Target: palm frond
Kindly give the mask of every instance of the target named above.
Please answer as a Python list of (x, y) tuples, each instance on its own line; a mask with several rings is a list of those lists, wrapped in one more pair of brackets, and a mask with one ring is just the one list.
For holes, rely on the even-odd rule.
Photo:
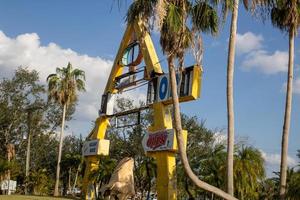
[(126, 20), (128, 23), (132, 23), (140, 18), (144, 18), (143, 19), (148, 21), (150, 18), (150, 17), (154, 15), (155, 6), (157, 2), (157, 0), (136, 0), (131, 4), (129, 8), (126, 16)]
[(49, 100), (53, 99), (57, 102), (63, 105), (67, 104), (68, 105), (69, 105), (73, 103), (77, 100), (77, 91), (85, 91), (84, 80), (85, 82), (85, 75), (84, 71), (77, 69), (73, 69), (71, 63), (68, 63), (67, 67), (59, 68), (56, 69), (57, 74), (50, 74), (47, 79), (48, 83), (48, 98)]
[(213, 35), (216, 35), (218, 32), (218, 27), (219, 23), (217, 13), (215, 9), (211, 6), (205, 2), (198, 2), (198, 3), (194, 5), (191, 11), (192, 12), (191, 16), (193, 25), (196, 30), (202, 32), (209, 32)]
[(182, 16), (183, 18), (183, 13), (182, 8), (172, 3), (169, 3), (168, 5), (167, 16), (165, 20), (166, 25), (167, 24), (170, 31), (176, 32), (180, 31), (180, 30), (184, 24), (183, 23)]
[(85, 72), (82, 70), (78, 69), (74, 69), (71, 74), (71, 76), (75, 78), (77, 81), (77, 79), (81, 79), (85, 80)]
[(56, 77), (58, 75), (56, 74), (52, 74), (48, 75), (48, 76), (46, 80), (48, 82), (52, 77)]

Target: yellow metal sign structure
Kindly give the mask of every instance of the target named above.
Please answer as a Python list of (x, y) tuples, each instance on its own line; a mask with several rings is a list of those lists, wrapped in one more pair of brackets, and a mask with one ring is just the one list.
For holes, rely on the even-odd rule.
[[(146, 65), (144, 79), (150, 81), (150, 80), (163, 74), (163, 71), (161, 67), (150, 36), (149, 33), (143, 31), (141, 24), (137, 23), (129, 24), (126, 29), (117, 54), (109, 77), (104, 91), (104, 95), (117, 93), (118, 89), (116, 86), (117, 78), (123, 74), (125, 66), (121, 62), (124, 51), (131, 42), (133, 35), (137, 41), (138, 40), (145, 65)], [(177, 199), (176, 186), (176, 160), (175, 162), (176, 151), (157, 151), (146, 153), (149, 155), (155, 157), (157, 164), (157, 192), (159, 200), (173, 200)], [(172, 129), (172, 117), (170, 109), (170, 104), (173, 103), (169, 100), (164, 102), (155, 102), (148, 106), (153, 109), (154, 118), (154, 122), (149, 128), (149, 132), (155, 132), (167, 129)], [(89, 179), (90, 173), (94, 170), (98, 169), (97, 157), (94, 155), (85, 156), (86, 168), (83, 183), (83, 187), (84, 199), (95, 199), (93, 184)], [(110, 116), (102, 112), (95, 122), (95, 127), (89, 135), (87, 140), (98, 140), (101, 144), (101, 140), (105, 140), (105, 135), (106, 131), (109, 126), (109, 118)], [(191, 88), (193, 94), (189, 97), (185, 97), (179, 101), (186, 101), (193, 100), (199, 97), (200, 93), (201, 74), (202, 70), (199, 66), (196, 66), (194, 72)], [(98, 152), (107, 152), (107, 149), (99, 149)], [(107, 145), (99, 145), (101, 146), (107, 148)], [(184, 131), (185, 136), (186, 138), (186, 131)]]

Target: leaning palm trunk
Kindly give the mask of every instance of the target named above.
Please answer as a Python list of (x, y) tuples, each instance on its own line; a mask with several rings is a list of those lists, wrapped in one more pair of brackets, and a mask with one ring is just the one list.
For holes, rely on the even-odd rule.
[(72, 195), (74, 195), (74, 193), (77, 182), (79, 171), (80, 171), (81, 163), (77, 166), (79, 167), (77, 168), (74, 182), (72, 189)]
[(64, 104), (63, 109), (62, 124), (60, 137), (59, 146), (58, 158), (57, 162), (56, 179), (54, 192), (54, 196), (58, 196), (59, 194), (59, 187), (60, 171), (60, 166), (62, 150), (63, 140), (64, 131), (65, 121), (66, 108), (67, 106), (68, 105)]
[(293, 28), (291, 28), (289, 35), (289, 57), (288, 70), (288, 74), (286, 98), (285, 111), (284, 122), (282, 138), (281, 160), (280, 173), (280, 199), (283, 200), (285, 199), (286, 190), (287, 168), (287, 161), (288, 147), (288, 143), (290, 124), (291, 112), (292, 102), (293, 80), (294, 55), (294, 39), (295, 33)]
[(173, 58), (174, 57), (170, 56), (168, 58), (169, 73), (171, 85), (172, 99), (173, 103), (174, 119), (174, 123), (177, 140), (180, 157), (184, 167), (184, 169), (186, 173), (193, 182), (196, 185), (200, 188), (213, 193), (225, 199), (230, 200), (235, 200), (236, 198), (219, 189), (204, 182), (200, 180), (199, 179), (193, 172), (189, 164), (187, 157), (186, 151), (182, 134), (182, 129), (180, 113), (179, 102), (177, 91), (176, 76)]
[(234, 194), (233, 171), (234, 137), (234, 115), (233, 92), (233, 83), (234, 71), (235, 49), (235, 45), (237, 28), (238, 8), (239, 0), (234, 0), (231, 23), (231, 27), (229, 43), (228, 55), (227, 72), (227, 113), (228, 127), (227, 150), (227, 192), (232, 195)]

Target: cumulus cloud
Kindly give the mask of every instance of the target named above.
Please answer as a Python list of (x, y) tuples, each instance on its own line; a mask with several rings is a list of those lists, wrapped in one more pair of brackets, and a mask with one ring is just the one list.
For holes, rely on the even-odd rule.
[(287, 71), (288, 59), (288, 53), (283, 51), (275, 51), (273, 54), (263, 50), (259, 50), (251, 52), (247, 55), (245, 59), (242, 63), (242, 67), (247, 70), (253, 69), (257, 69), (261, 71), (266, 74), (274, 74), (279, 72), (283, 72)]
[[(300, 78), (296, 78), (298, 79), (294, 80), (293, 85), (293, 93), (296, 94), (300, 94)], [(286, 92), (287, 88), (287, 83), (285, 82), (282, 87), (282, 91)]]
[(251, 32), (247, 32), (243, 34), (237, 34), (236, 44), (237, 50), (237, 54), (244, 55), (243, 60), (241, 65), (244, 70), (249, 71), (255, 69), (263, 73), (268, 74), (274, 74), (287, 71), (288, 59), (288, 51), (280, 51), (278, 50), (274, 52), (270, 52), (265, 50), (263, 45), (264, 39), (262, 35), (257, 35)]
[[(261, 150), (261, 152), (262, 156), (265, 161), (267, 165), (280, 165), (281, 157), (281, 155), (280, 154), (272, 153), (267, 153)], [(293, 167), (297, 165), (297, 161), (293, 158), (290, 156), (288, 156), (287, 163), (288, 161), (288, 166)]]
[(300, 94), (300, 78), (299, 78), (295, 80), (294, 83), (294, 87), (293, 92), (296, 94)]
[(218, 131), (216, 133), (215, 131), (213, 138), (214, 136), (215, 143), (216, 145), (221, 144), (226, 145), (227, 141), (227, 135), (225, 133)]
[(251, 32), (247, 32), (243, 34), (239, 34), (239, 32), (236, 37), (236, 50), (237, 54), (249, 53), (250, 52), (254, 50), (257, 50), (262, 48), (262, 45), (263, 39), (262, 35), (255, 35), (255, 34)]
[(92, 57), (84, 54), (80, 54), (70, 49), (65, 49), (54, 43), (50, 43), (46, 46), (41, 45), (39, 36), (35, 33), (28, 33), (19, 35), (15, 38), (11, 38), (7, 36), (0, 30), (0, 77), (7, 77), (12, 76), (14, 71), (18, 66), (22, 66), (37, 70), (43, 83), (46, 83), (46, 77), (51, 73), (55, 73), (56, 67), (65, 67), (69, 61), (72, 63), (74, 67), (84, 70), (86, 74), (86, 92), (81, 94), (80, 95), (76, 113), (75, 114), (75, 118), (79, 120), (86, 121), (94, 120), (97, 116), (100, 105), (101, 95), (105, 86), (108, 76), (110, 70), (112, 65), (112, 61), (97, 57)]

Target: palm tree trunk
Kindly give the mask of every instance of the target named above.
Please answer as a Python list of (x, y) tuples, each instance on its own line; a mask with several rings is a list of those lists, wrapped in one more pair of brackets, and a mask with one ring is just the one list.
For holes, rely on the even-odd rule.
[(60, 166), (62, 150), (63, 141), (64, 129), (65, 123), (65, 119), (66, 109), (67, 105), (65, 104), (63, 107), (63, 111), (62, 124), (60, 137), (59, 146), (58, 158), (57, 162), (56, 179), (54, 192), (54, 196), (58, 196), (59, 194), (59, 186), (60, 170)]
[(71, 176), (72, 170), (71, 172), (71, 167), (69, 168), (68, 177), (68, 192), (71, 193)]
[(30, 156), (31, 142), (31, 112), (28, 112), (28, 130), (27, 143), (26, 160), (25, 177), (26, 175), (25, 191), (25, 195), (29, 194), (28, 193), (28, 181), (30, 160)]
[(285, 199), (286, 190), (287, 168), (288, 143), (290, 124), (291, 112), (292, 102), (293, 80), (294, 57), (294, 35), (295, 37), (294, 29), (291, 28), (289, 35), (289, 57), (288, 70), (286, 99), (285, 110), (284, 123), (283, 127), (282, 140), (281, 159), (280, 172), (280, 199), (283, 200)]
[(75, 189), (77, 182), (79, 172), (81, 164), (81, 162), (78, 166), (78, 168), (77, 168), (74, 182), (72, 189), (72, 195), (73, 193), (75, 190)]
[(148, 179), (148, 184), (147, 195), (147, 199), (146, 197), (147, 200), (150, 199), (151, 187), (151, 180), (150, 169), (148, 165), (148, 161), (146, 161), (146, 166), (145, 164), (146, 168), (146, 171)]
[[(7, 193), (5, 194), (10, 195), (10, 190), (9, 185), (10, 187), (11, 172), (10, 168), (9, 168), (6, 173), (6, 179), (8, 182), (8, 186)], [(10, 144), (7, 144), (6, 146), (7, 150), (6, 148), (7, 152), (7, 159), (8, 163), (10, 163), (12, 156), (11, 156), (12, 154)]]
[(186, 173), (193, 182), (196, 185), (200, 188), (201, 188), (207, 191), (212, 192), (221, 197), (228, 200), (233, 200), (237, 199), (216, 187), (210, 185), (202, 181), (195, 175), (190, 167), (187, 157), (182, 134), (182, 129), (180, 113), (179, 100), (177, 92), (176, 76), (173, 57), (169, 55), (168, 59), (169, 73), (171, 85), (172, 98), (173, 104), (174, 119), (174, 123), (177, 140), (180, 157), (184, 167)]
[(227, 109), (228, 127), (227, 150), (227, 191), (230, 195), (234, 196), (233, 170), (234, 138), (234, 116), (233, 93), (233, 83), (234, 71), (235, 49), (235, 45), (237, 28), (238, 8), (239, 0), (234, 0), (234, 4), (232, 13), (231, 26), (230, 37), (229, 41), (227, 74)]

